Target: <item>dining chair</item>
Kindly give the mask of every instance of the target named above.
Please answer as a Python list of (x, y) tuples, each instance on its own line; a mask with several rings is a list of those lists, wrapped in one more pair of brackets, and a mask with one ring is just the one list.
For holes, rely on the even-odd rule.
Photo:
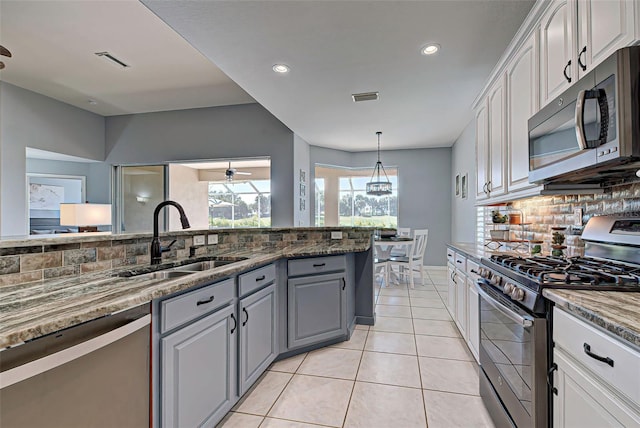
[(400, 257), (391, 257), (388, 263), (388, 269), (393, 269), (394, 266), (399, 266), (399, 275), (408, 275), (408, 278), (411, 288), (414, 288), (414, 271), (419, 270), (420, 274), (421, 284), (424, 284), (424, 271), (423, 267), (424, 263), (423, 259), (426, 248), (428, 236), (428, 229), (415, 229), (413, 236), (413, 243), (411, 247), (411, 251), (408, 256)]
[[(405, 246), (395, 246), (392, 250), (390, 255), (396, 257), (407, 257), (407, 252), (409, 245)], [(397, 237), (411, 237), (411, 228), (407, 227), (397, 227)]]

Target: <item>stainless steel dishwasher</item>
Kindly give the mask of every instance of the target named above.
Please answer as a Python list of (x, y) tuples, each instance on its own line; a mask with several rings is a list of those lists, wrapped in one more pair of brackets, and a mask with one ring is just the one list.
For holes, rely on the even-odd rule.
[(147, 428), (149, 423), (150, 345), (150, 304), (104, 317), (42, 337), (0, 352), (0, 428), (24, 427), (49, 427), (53, 428), (90, 427)]

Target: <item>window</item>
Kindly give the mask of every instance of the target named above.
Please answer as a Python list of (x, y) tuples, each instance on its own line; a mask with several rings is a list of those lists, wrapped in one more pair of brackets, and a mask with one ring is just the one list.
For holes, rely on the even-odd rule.
[(372, 196), (366, 194), (366, 184), (370, 181), (373, 170), (369, 168), (357, 169), (321, 166), (316, 166), (315, 170), (316, 174), (315, 186), (316, 194), (316, 226), (329, 225), (396, 228), (398, 223), (398, 191), (397, 168), (388, 168), (386, 171), (393, 188), (392, 194), (388, 196)]
[(209, 221), (210, 227), (230, 228), (241, 227), (269, 227), (271, 223), (271, 203), (270, 180), (252, 180), (248, 181), (219, 183), (221, 182), (209, 182)]

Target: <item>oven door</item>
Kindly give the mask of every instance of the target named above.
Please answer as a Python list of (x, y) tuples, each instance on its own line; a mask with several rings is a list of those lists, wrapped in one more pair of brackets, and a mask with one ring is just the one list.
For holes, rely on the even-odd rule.
[[(547, 360), (547, 342), (546, 319), (528, 313), (483, 280), (479, 280), (477, 286), (480, 297), (480, 362), (482, 370), (481, 377), (485, 378), (484, 389), (481, 380), (481, 395), (498, 426), (498, 421), (505, 421), (507, 416), (517, 427), (546, 427), (548, 420), (548, 400), (546, 380)], [(500, 409), (504, 414), (497, 414)], [(496, 395), (500, 401), (495, 400)]]

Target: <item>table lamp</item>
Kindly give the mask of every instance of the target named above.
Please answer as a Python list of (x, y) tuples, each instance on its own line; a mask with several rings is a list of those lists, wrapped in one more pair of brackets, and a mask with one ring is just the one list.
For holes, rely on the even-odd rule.
[(98, 232), (97, 226), (102, 225), (111, 225), (111, 204), (79, 203), (62, 203), (60, 206), (60, 226), (74, 226), (78, 227), (78, 232)]

